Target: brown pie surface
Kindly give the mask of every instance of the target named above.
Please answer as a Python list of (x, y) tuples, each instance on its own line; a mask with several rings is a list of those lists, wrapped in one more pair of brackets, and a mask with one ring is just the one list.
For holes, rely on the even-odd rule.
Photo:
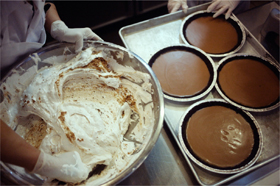
[(188, 121), (186, 131), (186, 136), (188, 143), (195, 155), (208, 164), (216, 166), (221, 168), (232, 167), (236, 166), (241, 163), (248, 158), (251, 153), (254, 143), (254, 138), (252, 129), (249, 123), (239, 114), (235, 111), (229, 108), (222, 106), (218, 106), (216, 105), (203, 108), (197, 111), (192, 115)]
[(188, 24), (185, 30), (185, 36), (187, 41), (192, 45), (197, 47), (201, 49), (207, 53), (214, 54), (221, 54), (229, 52), (235, 48), (238, 44), (238, 34), (234, 26), (228, 21), (222, 18), (214, 18), (211, 16), (200, 17), (193, 20)]
[(210, 73), (208, 68), (204, 61), (198, 56), (191, 52), (186, 51), (182, 50), (172, 50), (164, 53), (157, 57), (152, 66), (152, 69), (156, 75), (159, 81), (162, 88), (165, 93), (177, 96), (192, 96), (199, 93), (203, 91), (203, 90), (208, 84), (210, 77)]
[(254, 108), (266, 107), (276, 102), (279, 98), (279, 79), (275, 73), (267, 66), (261, 62), (251, 59), (237, 59), (229, 62), (224, 65), (221, 69), (218, 75), (218, 82), (221, 89), (227, 97), (236, 102), (242, 105)]

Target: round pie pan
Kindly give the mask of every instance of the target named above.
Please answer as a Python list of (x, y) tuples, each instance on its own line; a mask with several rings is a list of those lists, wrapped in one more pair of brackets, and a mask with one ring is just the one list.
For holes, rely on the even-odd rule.
[(280, 105), (280, 100), (279, 96), (277, 100), (276, 100), (271, 104), (265, 107), (252, 107), (243, 105), (233, 100), (227, 96), (220, 86), (218, 78), (219, 78), (219, 73), (222, 69), (227, 63), (237, 59), (250, 59), (255, 60), (264, 64), (265, 65), (276, 74), (276, 75), (279, 79), (280, 68), (279, 65), (276, 64), (270, 60), (267, 59), (263, 57), (259, 57), (254, 55), (243, 54), (239, 53), (241, 54), (234, 54), (221, 59), (217, 67), (217, 82), (215, 85), (215, 87), (220, 96), (224, 99), (231, 104), (244, 110), (250, 111), (253, 112), (263, 112), (270, 111), (279, 107)]
[[(263, 144), (263, 138), (260, 127), (258, 123), (252, 115), (248, 112), (234, 106), (221, 99), (209, 99), (207, 100), (202, 100), (191, 105), (182, 116), (180, 122), (179, 131), (178, 135), (180, 143), (182, 146), (184, 151), (191, 160), (196, 164), (202, 168), (206, 170), (214, 173), (223, 174), (232, 174), (240, 172), (245, 170), (252, 166), (256, 162), (260, 155), (262, 150)], [(194, 154), (187, 140), (186, 134), (186, 130), (188, 122), (192, 115), (197, 111), (203, 108), (209, 107), (212, 106), (223, 106), (227, 108), (231, 109), (235, 111), (243, 117), (250, 125), (252, 129), (254, 137), (254, 143), (253, 148), (250, 155), (242, 162), (240, 164), (233, 167), (226, 168), (222, 168), (211, 165), (205, 161), (204, 161)]]
[[(223, 53), (210, 53), (206, 52), (209, 56), (214, 57), (225, 57), (225, 56), (233, 54), (240, 50), (243, 46), (246, 40), (246, 36), (245, 31), (239, 20), (237, 20), (234, 16), (230, 16), (227, 20), (236, 30), (238, 35), (238, 43), (230, 51)], [(206, 17), (211, 16), (211, 18), (214, 14), (215, 13), (208, 12), (205, 10), (201, 11), (198, 11), (187, 16), (183, 21), (181, 25), (180, 32), (180, 37), (184, 44), (191, 45), (187, 39), (185, 33), (185, 31), (188, 25), (194, 20), (201, 17)], [(217, 18), (222, 17), (223, 19), (224, 15), (221, 15)]]
[(178, 95), (170, 94), (166, 92), (162, 89), (164, 94), (164, 97), (169, 100), (173, 101), (182, 102), (189, 102), (197, 100), (202, 98), (209, 94), (210, 92), (214, 87), (216, 82), (217, 76), (215, 65), (211, 57), (208, 56), (205, 52), (200, 49), (196, 47), (183, 45), (173, 45), (175, 46), (170, 46), (162, 49), (155, 53), (151, 58), (148, 63), (151, 68), (158, 57), (163, 54), (172, 51), (184, 51), (192, 53), (201, 58), (205, 63), (209, 71), (210, 75), (210, 77), (207, 85), (204, 89), (197, 93), (192, 95)]

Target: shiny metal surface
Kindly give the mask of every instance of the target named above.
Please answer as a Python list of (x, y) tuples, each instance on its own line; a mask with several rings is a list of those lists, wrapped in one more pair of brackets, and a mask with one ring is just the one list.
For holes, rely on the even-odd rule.
[[(219, 83), (216, 83), (215, 86), (216, 89), (223, 99), (235, 106), (248, 111), (255, 112), (265, 112), (270, 111), (279, 107), (280, 105), (280, 101), (279, 101), (274, 104), (264, 108), (255, 108), (242, 105), (230, 99), (224, 94), (219, 85)], [(244, 57), (244, 59), (253, 57), (260, 60), (257, 61), (263, 62), (262, 63), (270, 65), (273, 68), (277, 71), (278, 71), (278, 76), (280, 73), (280, 69), (279, 65), (272, 61), (260, 56), (249, 55), (245, 54), (235, 54), (226, 57), (221, 60), (220, 61), (217, 67), (217, 69), (218, 73), (221, 69), (221, 67), (226, 61), (230, 61), (235, 59), (236, 58), (240, 57)]]
[[(226, 53), (220, 54), (214, 54), (208, 53), (209, 56), (214, 57), (224, 57), (228, 55), (233, 54), (239, 51), (243, 46), (246, 40), (246, 36), (244, 28), (241, 26), (240, 21), (233, 15), (228, 18), (230, 19), (238, 25), (238, 28), (235, 28), (241, 31), (241, 40), (238, 46), (233, 50)], [(192, 17), (201, 15), (206, 14), (211, 14), (204, 10), (200, 11), (198, 11), (194, 13), (188, 15), (183, 21), (180, 28), (180, 36), (182, 40), (185, 44), (190, 45), (190, 44), (185, 37), (184, 34), (185, 30), (184, 32), (185, 25), (189, 19), (193, 18)]]
[(208, 60), (204, 62), (209, 65), (207, 65), (209, 71), (211, 75), (210, 83), (206, 89), (200, 93), (196, 95), (192, 96), (183, 96), (169, 95), (165, 93), (164, 92), (164, 97), (172, 101), (185, 102), (191, 102), (202, 98), (209, 94), (210, 92), (214, 87), (216, 82), (217, 76), (217, 74), (214, 62), (213, 61), (205, 52), (200, 49), (196, 47), (183, 45), (173, 45), (175, 46), (170, 46), (162, 49), (153, 55), (151, 59), (149, 60), (148, 64), (152, 67), (153, 62), (157, 59), (154, 57), (158, 57), (161, 54), (168, 51), (175, 50), (195, 51), (197, 51), (199, 57), (203, 57), (207, 59)]
[[(252, 166), (257, 160), (259, 157), (261, 153), (263, 146), (263, 137), (258, 123), (252, 115), (248, 112), (242, 110), (238, 108), (233, 107), (227, 102), (222, 99), (209, 99), (207, 100), (202, 100), (195, 103), (190, 106), (182, 116), (180, 120), (178, 135), (178, 138), (180, 143), (184, 150), (184, 151), (188, 156), (194, 163), (202, 168), (215, 173), (224, 174), (232, 174), (240, 172), (245, 170)], [(247, 122), (249, 122), (253, 131), (256, 140), (255, 141), (255, 145), (252, 151), (253, 156), (249, 155), (251, 156), (247, 163), (241, 166), (240, 165), (232, 168), (221, 169), (207, 165), (201, 161), (197, 158), (195, 156), (188, 147), (185, 142), (183, 134), (183, 130), (187, 128), (185, 128), (186, 122), (185, 124), (187, 118), (190, 119), (191, 115), (187, 115), (192, 111), (198, 110), (195, 108), (197, 108), (201, 109), (201, 105), (203, 109), (204, 108), (210, 106), (214, 106), (212, 105), (218, 105), (233, 109), (240, 114), (241, 113), (245, 116), (247, 117)]]
[[(166, 47), (183, 43), (180, 37), (180, 27), (185, 17), (190, 14), (197, 11), (204, 10), (208, 7), (209, 3), (203, 5), (197, 6), (189, 9), (187, 14), (185, 14), (181, 11), (159, 17), (124, 27), (119, 30), (119, 34), (125, 46), (143, 58), (147, 62), (158, 51)], [(251, 167), (245, 171), (231, 175), (214, 174), (202, 169), (190, 160), (185, 153), (181, 154), (183, 158), (178, 164), (187, 163), (193, 175), (188, 175), (189, 178), (195, 178), (197, 183), (204, 185), (218, 185), (233, 182), (251, 172), (256, 171), (261, 167), (278, 160), (280, 158), (279, 133), (279, 107), (278, 109), (263, 113), (251, 113), (258, 122), (264, 137), (263, 144), (264, 148), (257, 162)], [(171, 100), (165, 99), (165, 122), (167, 127), (164, 129), (168, 129), (170, 133), (169, 140), (175, 141), (174, 146), (167, 149), (167, 153), (172, 148), (176, 148), (176, 152), (184, 152), (177, 137), (178, 133), (179, 120), (188, 107), (195, 102), (185, 103), (179, 103)], [(244, 26), (240, 21), (240, 25), (244, 28), (246, 35), (246, 41), (238, 53), (244, 53), (251, 55), (262, 56), (276, 63), (276, 61)], [(221, 97), (214, 88), (204, 99), (221, 98)], [(212, 58), (217, 66), (221, 58)], [(182, 169), (178, 168), (176, 171), (178, 175), (182, 173)], [(156, 173), (155, 173), (151, 176), (156, 177)], [(254, 179), (259, 179), (255, 177)]]
[[(88, 41), (83, 44), (88, 47), (90, 46), (95, 48), (101, 50), (110, 55), (120, 64), (133, 67), (136, 70), (149, 74), (151, 77), (151, 81), (153, 92), (152, 97), (154, 106), (153, 110), (155, 118), (154, 126), (150, 129), (153, 131), (153, 135), (150, 138), (148, 144), (143, 144), (143, 148), (140, 152), (139, 157), (127, 168), (112, 179), (107, 181), (104, 185), (113, 185), (119, 182), (127, 177), (137, 169), (144, 161), (148, 156), (158, 139), (162, 128), (164, 115), (164, 104), (162, 91), (158, 81), (155, 75), (147, 63), (138, 56), (132, 52), (122, 47), (111, 43), (103, 42), (98, 42)], [(19, 169), (15, 166), (7, 164), (0, 162), (1, 166), (1, 175), (5, 176), (8, 182), (12, 182), (13, 184), (26, 185), (41, 185), (44, 181), (38, 177), (34, 174), (31, 174), (23, 169)], [(70, 53), (74, 54), (74, 44), (59, 43), (57, 44), (51, 45), (45, 48), (40, 49), (37, 53), (41, 60), (38, 62), (38, 66), (42, 67), (50, 64), (44, 64), (44, 59), (54, 56), (62, 55), (66, 53)], [(36, 65), (32, 58), (29, 57), (21, 63), (1, 81), (2, 84), (6, 79), (13, 74), (14, 70), (24, 71), (33, 66)], [(123, 52), (123, 58), (119, 58), (115, 56), (119, 52)]]

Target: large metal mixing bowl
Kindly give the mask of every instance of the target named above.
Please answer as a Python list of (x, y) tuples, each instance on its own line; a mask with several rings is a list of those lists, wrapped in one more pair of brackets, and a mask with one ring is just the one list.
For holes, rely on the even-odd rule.
[[(142, 59), (135, 54), (128, 50), (120, 46), (106, 42), (100, 42), (86, 41), (84, 44), (85, 47), (90, 46), (100, 49), (112, 55), (120, 64), (133, 67), (134, 69), (142, 72), (147, 73), (151, 76), (151, 81), (152, 87), (154, 91), (152, 96), (154, 107), (153, 111), (155, 116), (154, 125), (152, 129), (153, 131), (151, 136), (147, 143), (139, 153), (141, 153), (135, 161), (128, 167), (123, 171), (113, 178), (105, 182), (104, 185), (112, 185), (116, 184), (121, 181), (127, 177), (132, 173), (142, 164), (149, 154), (154, 146), (160, 134), (162, 127), (164, 115), (164, 102), (162, 90), (158, 81), (155, 75), (147, 63)], [(0, 162), (1, 168), (2, 182), (8, 181), (9, 183), (21, 185), (43, 185), (44, 180), (40, 178), (34, 174), (30, 174), (23, 169), (18, 167)], [(43, 48), (36, 52), (42, 61), (47, 58), (49, 58), (52, 56), (58, 56), (67, 53), (74, 53), (74, 45), (66, 43), (58, 43)], [(0, 85), (6, 81), (8, 77), (12, 76), (15, 70), (20, 70), (18, 71), (26, 70), (35, 65), (36, 65), (34, 61), (30, 56), (14, 68), (6, 77), (4, 77), (0, 83)], [(38, 69), (51, 64), (38, 62)], [(118, 51), (122, 51), (124, 55), (122, 60), (115, 55), (117, 55)], [(3, 90), (0, 90), (0, 104), (3, 100)]]

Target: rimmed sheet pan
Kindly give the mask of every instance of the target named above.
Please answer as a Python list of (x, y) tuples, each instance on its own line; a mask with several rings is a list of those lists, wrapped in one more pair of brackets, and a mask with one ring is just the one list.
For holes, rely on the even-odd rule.
[[(119, 34), (125, 46), (142, 58), (148, 63), (151, 57), (158, 51), (166, 47), (183, 43), (180, 38), (180, 28), (182, 22), (186, 16), (194, 12), (207, 9), (209, 4), (204, 4), (189, 9), (187, 15), (180, 11), (172, 14), (168, 14), (131, 25), (126, 26), (120, 29)], [(198, 182), (202, 185), (221, 185), (240, 177), (267, 164), (280, 157), (279, 134), (279, 108), (278, 108), (271, 111), (259, 113), (255, 112), (250, 112), (258, 122), (264, 137), (263, 144), (264, 148), (257, 162), (250, 168), (245, 171), (232, 175), (214, 174), (199, 167), (192, 162), (184, 152), (183, 155)], [(174, 139), (178, 145), (179, 149), (183, 152), (183, 149), (180, 145), (178, 138), (178, 130), (181, 117), (186, 110), (194, 102), (186, 103), (181, 103), (165, 99), (165, 121)], [(242, 23), (239, 23), (243, 26), (246, 33), (246, 41), (242, 48), (236, 53), (244, 53), (263, 57), (275, 62), (276, 65), (279, 65), (277, 61), (266, 50), (248, 30)], [(210, 94), (201, 99), (222, 98), (214, 88), (210, 93)], [(216, 65), (223, 58), (213, 58)], [(233, 15), (236, 19), (238, 21), (237, 17)]]

